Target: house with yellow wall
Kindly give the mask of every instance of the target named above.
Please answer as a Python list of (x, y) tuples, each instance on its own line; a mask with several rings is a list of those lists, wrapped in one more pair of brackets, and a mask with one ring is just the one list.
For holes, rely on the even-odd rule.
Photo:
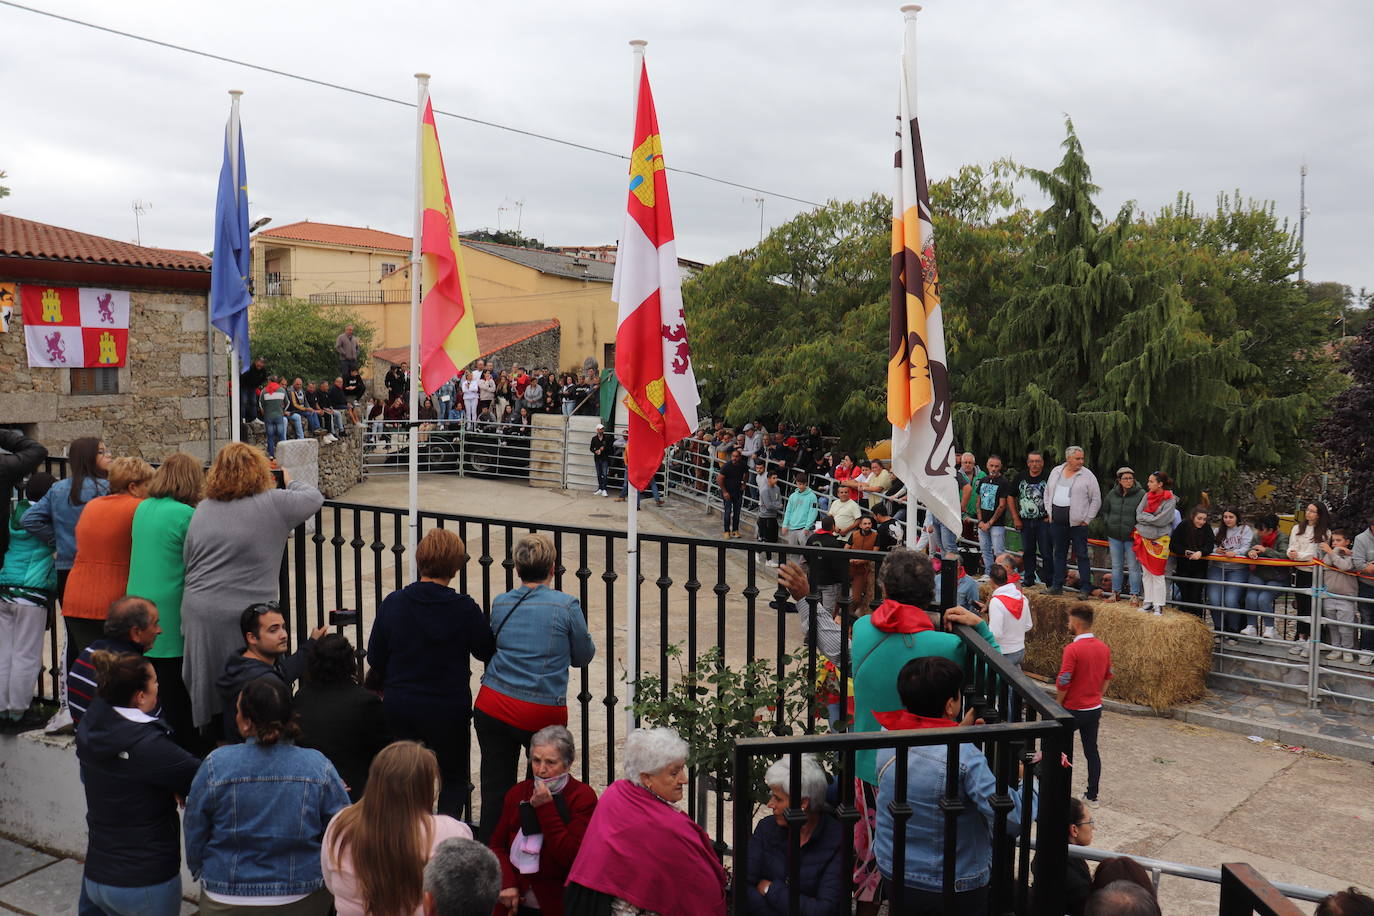
[[(305, 221), (256, 232), (251, 246), (255, 295), (258, 300), (275, 297), (301, 298), (327, 306), (345, 306), (376, 328), (375, 350), (409, 345), (411, 283), (409, 262), (411, 238), (374, 229)], [(612, 364), (618, 311), (610, 296), (614, 264), (563, 253), (464, 239), (462, 243), (464, 263), (478, 326), (557, 319), (561, 328), (559, 368), (572, 368), (591, 356), (603, 367)]]

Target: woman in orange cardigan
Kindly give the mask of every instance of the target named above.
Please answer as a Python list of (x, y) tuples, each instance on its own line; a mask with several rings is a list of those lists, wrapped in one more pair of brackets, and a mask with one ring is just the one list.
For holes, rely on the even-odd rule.
[[(90, 500), (76, 525), (76, 556), (63, 594), (62, 611), (64, 617), (96, 622), (104, 621), (111, 603), (126, 594), (132, 541), (132, 524), (135, 511), (146, 493), (147, 486), (154, 473), (150, 465), (141, 459), (126, 457), (114, 460), (109, 467), (109, 494)], [(81, 627), (83, 631), (94, 633), (87, 645), (100, 634), (96, 627)], [(75, 647), (79, 653), (84, 647)]]

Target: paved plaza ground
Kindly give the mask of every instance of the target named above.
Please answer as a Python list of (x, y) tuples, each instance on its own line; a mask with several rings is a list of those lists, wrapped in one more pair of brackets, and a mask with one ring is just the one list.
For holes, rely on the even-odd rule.
[[(1274, 741), (1254, 742), (1244, 735), (1167, 719), (1107, 713), (1102, 725), (1103, 806), (1095, 812), (1097, 847), (1212, 868), (1224, 862), (1250, 862), (1268, 878), (1332, 890), (1351, 884), (1374, 887), (1374, 768), (1367, 762), (1312, 752), (1277, 749)], [(422, 480), (422, 505), (428, 510), (539, 523), (624, 528), (625, 504), (588, 495), (524, 488), (509, 483), (451, 478)], [(0, 844), (0, 909), (37, 914), (74, 913), (79, 874), (77, 862), (23, 848), (24, 836)], [(715, 558), (703, 555), (699, 577), (706, 583), (699, 596), (697, 636), (703, 648), (714, 643), (719, 626), (725, 630), (730, 657), (740, 658), (746, 640), (739, 585), (747, 578), (742, 562), (729, 558), (728, 578), (736, 587), (721, 603), (709, 588), (716, 580)], [(622, 698), (624, 655), (594, 661), (588, 688), (597, 698), (588, 721), (593, 782), (599, 788), (606, 784), (607, 722), (599, 700), (609, 680)], [(646, 506), (639, 515), (642, 531), (702, 536), (714, 530), (699, 507), (670, 504), (665, 507)], [(1166, 915), (1216, 913), (1216, 886), (1166, 876), (1160, 888)], [(373, 479), (348, 493), (348, 502), (404, 506), (405, 480), (401, 478)], [(675, 591), (669, 602), (670, 642), (685, 634), (686, 598)], [(760, 613), (759, 653), (770, 654), (776, 638), (776, 615)], [(642, 638), (647, 666), (657, 665), (657, 622)], [(593, 622), (606, 592), (599, 565), (591, 581)], [(780, 636), (788, 648), (800, 644), (795, 617), (789, 617)], [(759, 608), (771, 596), (771, 571), (759, 568)], [(491, 567), (495, 592), (503, 589), (504, 572), (498, 563)], [(646, 582), (644, 593), (658, 619), (657, 591)], [(615, 621), (616, 648), (625, 647), (624, 621)], [(622, 715), (615, 721), (616, 743), (624, 736)], [(599, 646), (605, 646), (605, 630), (593, 625)], [(370, 593), (374, 575), (369, 567), (362, 579)], [(385, 565), (382, 576), (389, 587), (394, 571)], [(348, 569), (345, 592), (352, 592), (355, 584)], [(574, 713), (573, 731), (580, 736), (580, 722)]]

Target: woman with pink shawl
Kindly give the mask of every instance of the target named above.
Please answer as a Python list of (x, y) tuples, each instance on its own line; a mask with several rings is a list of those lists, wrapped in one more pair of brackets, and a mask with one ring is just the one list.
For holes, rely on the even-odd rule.
[(623, 779), (613, 782), (601, 796), (569, 876), (564, 899), (566, 916), (721, 916), (726, 913), (726, 875), (704, 830), (675, 806), (683, 797), (688, 746), (672, 728), (636, 729), (627, 738), (623, 753)]

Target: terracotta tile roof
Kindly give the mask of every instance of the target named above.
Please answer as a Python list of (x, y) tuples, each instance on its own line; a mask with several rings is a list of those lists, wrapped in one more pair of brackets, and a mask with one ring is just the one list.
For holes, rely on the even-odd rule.
[(410, 237), (374, 229), (307, 221), (303, 221), (282, 226), (265, 229), (258, 232), (255, 237), (287, 239), (343, 246), (409, 252), (412, 248), (412, 241)]
[[(477, 332), (479, 347), (479, 357), (484, 358), (536, 335), (561, 326), (557, 318), (551, 318), (542, 320), (494, 325), (478, 325)], [(372, 351), (371, 356), (395, 365), (409, 360), (409, 346), (386, 348)]]
[(211, 260), (200, 252), (145, 247), (7, 215), (0, 214), (0, 257), (11, 257), (160, 269), (210, 272)]

